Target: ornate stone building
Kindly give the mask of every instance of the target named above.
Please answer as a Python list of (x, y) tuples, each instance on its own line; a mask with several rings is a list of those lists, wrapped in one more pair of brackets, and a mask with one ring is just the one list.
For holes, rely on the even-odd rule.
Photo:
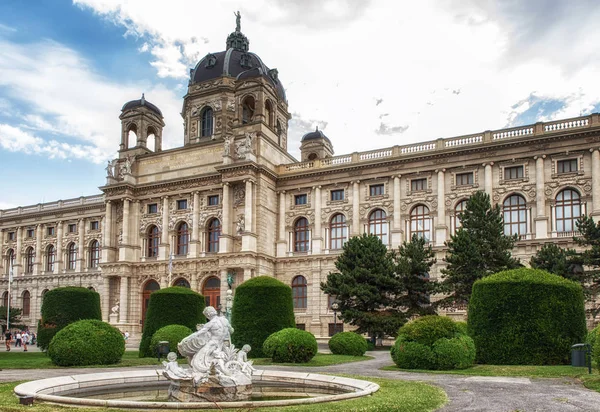
[[(75, 285), (93, 288), (102, 295), (103, 316), (125, 330), (141, 332), (149, 295), (157, 289), (180, 284), (201, 292), (212, 306), (222, 306), (229, 274), (233, 288), (253, 276), (270, 275), (293, 287), (297, 324), (319, 336), (329, 336), (334, 318), (328, 298), (319, 290), (348, 237), (372, 232), (393, 249), (414, 233), (431, 241), (439, 257), (431, 276), (438, 276), (445, 250), (444, 243), (460, 224), (457, 215), (472, 192), (483, 189), (503, 208), (506, 233), (520, 236), (513, 253), (525, 263), (546, 241), (572, 247), (576, 218), (584, 213), (600, 215), (600, 119), (598, 114), (575, 118), (363, 152), (334, 156), (332, 142), (319, 130), (305, 134), (301, 144), (301, 163), (287, 153), (288, 103), (276, 69), (269, 69), (256, 54), (249, 52), (249, 41), (238, 28), (228, 36), (226, 51), (207, 55), (192, 69), (182, 111), (185, 128), (182, 147), (162, 151), (163, 115), (146, 97), (126, 103), (122, 109), (119, 157), (107, 165), (107, 180), (98, 195), (0, 211), (0, 294), (6, 303), (10, 261), (14, 262), (13, 306), (23, 308), (25, 322), (35, 328), (44, 292), (60, 286)], [(118, 304), (121, 309), (110, 317), (111, 309)]]

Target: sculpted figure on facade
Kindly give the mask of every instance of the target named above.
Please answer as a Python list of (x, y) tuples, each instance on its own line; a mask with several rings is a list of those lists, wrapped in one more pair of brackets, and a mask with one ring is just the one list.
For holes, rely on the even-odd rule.
[(223, 156), (230, 156), (231, 144), (231, 136), (227, 135), (224, 139), (224, 149)]
[(245, 230), (245, 219), (244, 215), (240, 215), (237, 220), (236, 225), (237, 231), (236, 229), (237, 234), (240, 234), (244, 232)]

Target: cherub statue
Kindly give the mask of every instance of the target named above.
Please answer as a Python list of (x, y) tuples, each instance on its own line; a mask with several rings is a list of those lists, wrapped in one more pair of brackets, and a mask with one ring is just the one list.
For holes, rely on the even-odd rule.
[(246, 344), (245, 344), (238, 353), (237, 356), (237, 360), (242, 366), (241, 372), (251, 375), (252, 373), (255, 369), (252, 365), (253, 365), (253, 361), (247, 359), (247, 354), (251, 349), (250, 345)]
[(169, 379), (176, 379), (174, 380), (183, 379), (189, 379), (191, 376), (188, 371), (179, 366), (177, 360), (177, 354), (174, 352), (170, 352), (167, 356), (167, 361), (163, 361), (162, 363), (164, 367), (163, 375)]

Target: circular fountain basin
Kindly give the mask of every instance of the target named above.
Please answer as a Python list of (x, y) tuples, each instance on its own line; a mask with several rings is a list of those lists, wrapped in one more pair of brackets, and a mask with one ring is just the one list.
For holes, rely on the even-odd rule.
[(170, 383), (158, 370), (136, 370), (117, 372), (83, 374), (38, 380), (18, 385), (14, 390), (16, 395), (22, 397), (33, 397), (34, 401), (41, 401), (64, 405), (88, 407), (151, 409), (208, 409), (277, 407), (345, 400), (369, 395), (379, 390), (379, 385), (366, 381), (341, 377), (310, 373), (267, 370), (255, 370), (252, 375), (253, 389), (253, 400), (236, 402), (172, 402), (165, 400), (156, 400), (165, 396)]

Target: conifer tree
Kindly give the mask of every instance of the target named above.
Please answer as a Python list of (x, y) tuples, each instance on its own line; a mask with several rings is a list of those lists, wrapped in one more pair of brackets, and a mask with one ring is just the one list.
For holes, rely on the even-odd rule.
[(564, 249), (553, 243), (546, 243), (530, 260), (530, 266), (535, 269), (541, 269), (554, 274), (573, 280), (578, 280), (575, 272), (576, 266), (575, 264), (576, 256), (575, 250), (571, 249)]
[(587, 301), (594, 303), (588, 306), (588, 311), (595, 317), (600, 311), (600, 307), (594, 304), (600, 290), (600, 222), (595, 223), (592, 217), (583, 215), (578, 221), (577, 226), (580, 235), (574, 238), (575, 242), (580, 246), (586, 248), (578, 253), (574, 253), (570, 256), (569, 261), (573, 268), (573, 272), (572, 279), (581, 283)]
[(336, 261), (337, 272), (328, 274), (326, 282), (321, 282), (321, 289), (327, 294), (334, 296), (339, 303), (340, 318), (347, 323), (358, 327), (357, 333), (367, 333), (372, 339), (386, 335), (394, 335), (405, 320), (401, 305), (401, 297), (404, 292), (402, 281), (394, 273), (392, 258), (378, 237), (366, 234), (352, 238), (344, 245), (343, 252)]
[(479, 190), (469, 198), (464, 211), (459, 215), (461, 226), (447, 243), (448, 249), (445, 259), (447, 267), (442, 270), (442, 280), (439, 291), (448, 295), (436, 303), (437, 306), (446, 307), (468, 304), (473, 284), (477, 280), (498, 272), (520, 266), (519, 262), (512, 257), (511, 253), (516, 237), (505, 236), (503, 220), (500, 208), (497, 204), (492, 208), (489, 195)]
[(426, 242), (424, 238), (413, 235), (410, 242), (403, 242), (396, 253), (392, 253), (395, 266), (395, 272), (399, 277), (401, 281), (405, 292), (399, 299), (399, 303), (403, 308), (407, 317), (427, 315), (436, 313), (430, 302), (430, 295), (435, 292), (435, 283), (429, 279), (429, 273), (436, 261), (435, 256), (431, 245), (426, 246)]

